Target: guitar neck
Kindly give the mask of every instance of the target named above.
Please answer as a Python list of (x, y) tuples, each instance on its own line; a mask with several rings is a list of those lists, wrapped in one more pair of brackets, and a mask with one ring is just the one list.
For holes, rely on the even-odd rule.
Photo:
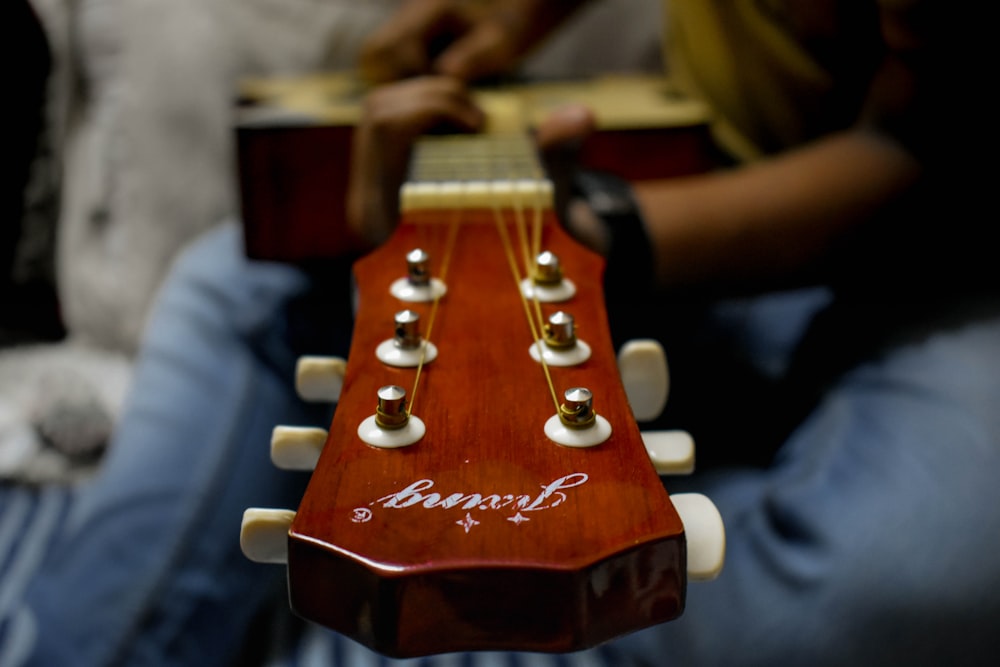
[(522, 209), (552, 209), (553, 186), (545, 174), (527, 134), (523, 132), (506, 131), (474, 135), (432, 136), (421, 138), (415, 145), (408, 177), (400, 192), (400, 207), (403, 212), (425, 210)]
[[(355, 265), (359, 305), (341, 398), (325, 445), (288, 536), (290, 602), (298, 613), (390, 655), (401, 657), (462, 650), (573, 651), (676, 617), (683, 610), (686, 560), (683, 527), (645, 451), (617, 372), (601, 289), (602, 260), (565, 235), (546, 200), (552, 192), (523, 139), (468, 137), (427, 139), (419, 146), (402, 220), (389, 241)], [(445, 159), (438, 153), (479, 152), (485, 145), (509, 158), (485, 160), (512, 178), (485, 175), (460, 158)], [(422, 323), (420, 340), (408, 362), (399, 360), (400, 336), (415, 319)], [(569, 345), (550, 333), (569, 317)]]

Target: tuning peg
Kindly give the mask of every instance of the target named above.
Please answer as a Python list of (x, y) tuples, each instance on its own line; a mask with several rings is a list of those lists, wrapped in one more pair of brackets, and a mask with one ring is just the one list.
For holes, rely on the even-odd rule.
[(304, 356), (298, 360), (296, 368), (296, 389), (302, 400), (318, 402), (338, 402), (340, 397), (346, 366), (346, 361), (340, 357)]
[(660, 343), (651, 339), (635, 339), (624, 344), (618, 353), (618, 367), (633, 414), (637, 421), (649, 421), (658, 417), (665, 407), (669, 391), (669, 376), (666, 355)]
[(641, 432), (641, 437), (652, 462), (658, 474), (663, 475), (680, 475), (693, 473), (695, 463), (695, 447), (693, 438), (688, 432), (679, 430)]
[(250, 508), (244, 511), (241, 525), (240, 542), (241, 548), (245, 556), (252, 561), (262, 563), (287, 563), (288, 533), (296, 513), (290, 510), (255, 508)]
[(328, 432), (322, 428), (279, 426), (273, 428), (271, 442), (271, 460), (279, 469), (301, 471), (310, 471), (314, 469), (327, 438)]
[(721, 515), (712, 501), (704, 495), (696, 493), (680, 493), (669, 496), (683, 523), (687, 542), (687, 574), (690, 581), (707, 581), (716, 578), (722, 570), (725, 556), (725, 529)]
[(571, 300), (576, 293), (577, 288), (573, 281), (564, 276), (560, 259), (557, 255), (549, 251), (544, 251), (536, 256), (531, 276), (524, 278), (521, 282), (521, 291), (523, 296), (531, 301), (535, 299), (544, 303), (557, 303)]

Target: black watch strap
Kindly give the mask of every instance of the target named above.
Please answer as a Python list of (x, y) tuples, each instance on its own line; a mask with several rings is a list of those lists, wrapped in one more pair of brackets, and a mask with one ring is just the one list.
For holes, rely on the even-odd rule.
[(609, 301), (616, 300), (632, 301), (635, 297), (648, 295), (653, 288), (654, 272), (652, 247), (638, 205), (628, 182), (608, 172), (596, 171), (580, 171), (574, 176), (571, 196), (585, 200), (604, 227), (610, 242), (606, 257), (607, 264), (604, 279), (606, 296)]

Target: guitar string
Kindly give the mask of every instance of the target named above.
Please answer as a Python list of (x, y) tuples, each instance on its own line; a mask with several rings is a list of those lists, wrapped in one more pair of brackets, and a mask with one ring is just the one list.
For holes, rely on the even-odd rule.
[[(432, 339), (432, 334), (438, 311), (442, 294), (438, 293), (433, 297), (426, 331), (422, 341), (419, 359), (416, 368), (411, 392), (406, 411), (407, 416), (412, 415), (426, 360), (428, 345)], [(453, 209), (444, 248), (438, 279), (445, 283), (448, 271), (457, 237), (463, 206), (460, 201), (460, 206)]]
[[(542, 244), (543, 210), (542, 197), (540, 193), (536, 191), (532, 208), (532, 244), (530, 252), (529, 276), (537, 273), (537, 259), (541, 251)], [(539, 331), (535, 341), (540, 361), (545, 373), (556, 412), (560, 413), (560, 406), (549, 367), (545, 359), (544, 350), (544, 318), (537, 290), (533, 290), (532, 294)], [(537, 161), (534, 162), (531, 176), (536, 182), (540, 183), (546, 179), (546, 175)]]
[[(559, 412), (559, 404), (550, 368), (543, 353), (542, 334), (544, 330), (544, 318), (537, 291), (533, 291), (531, 299), (526, 298), (521, 287), (522, 281), (528, 279), (535, 269), (537, 255), (541, 246), (542, 228), (542, 209), (541, 198), (537, 191), (532, 199), (533, 208), (531, 242), (527, 232), (524, 212), (526, 207), (521, 197), (522, 193), (516, 186), (518, 176), (523, 178), (526, 174), (516, 174), (513, 167), (508, 165), (507, 180), (515, 185), (512, 189), (512, 206), (514, 213), (514, 223), (525, 268), (525, 276), (521, 276), (517, 268), (516, 255), (512, 247), (512, 243), (495, 202), (494, 214), (512, 273), (516, 290), (519, 295), (532, 336), (532, 344), (536, 345), (539, 355), (539, 360), (556, 412)], [(538, 182), (545, 178), (535, 162), (529, 176)]]
[[(559, 403), (549, 366), (544, 357), (542, 346), (543, 314), (537, 293), (533, 294), (529, 302), (520, 287), (522, 280), (517, 264), (516, 253), (499, 205), (494, 198), (492, 208), (499, 235), (534, 342), (539, 352), (539, 359), (555, 409), (559, 411)], [(539, 196), (534, 197), (532, 224), (532, 233), (529, 240), (524, 213), (525, 208), (517, 188), (513, 189), (512, 206), (514, 213), (514, 225), (527, 272), (531, 271), (541, 245), (542, 227), (542, 205)], [(441, 295), (435, 295), (432, 302), (428, 325), (421, 349), (421, 354), (417, 365), (407, 413), (412, 415), (426, 359), (427, 344), (431, 341), (431, 336), (439, 307)], [(451, 218), (439, 275), (442, 282), (446, 279), (463, 212), (466, 206), (464, 202), (459, 201), (459, 205), (455, 208)], [(533, 175), (537, 179), (541, 178), (536, 167)], [(507, 180), (514, 182), (513, 176), (509, 175)]]
[[(407, 410), (407, 415), (412, 414), (413, 406), (415, 402), (424, 365), (426, 361), (427, 347), (431, 340), (431, 336), (441, 300), (441, 294), (435, 294), (431, 307), (426, 332), (422, 342), (420, 357), (417, 365), (409, 403)], [(444, 252), (442, 258), (439, 278), (442, 282), (446, 281), (453, 251), (457, 238), (463, 206), (459, 206), (452, 214), (448, 227), (448, 235), (446, 239)]]
[[(515, 227), (517, 231), (524, 262), (526, 277), (533, 275), (537, 269), (537, 258), (540, 251), (541, 239), (541, 205), (538, 196), (534, 198), (535, 204), (532, 208), (534, 212), (532, 223), (532, 233), (529, 239), (523, 213), (523, 207), (520, 196), (515, 187), (513, 198), (515, 213)], [(531, 300), (534, 308), (534, 315), (539, 331), (544, 331), (544, 316), (536, 293)], [(541, 177), (536, 173), (532, 175), (537, 179)]]
[[(546, 378), (556, 413), (560, 413), (560, 406), (549, 366), (545, 358), (543, 338), (544, 326), (544, 318), (537, 290), (533, 290), (532, 294), (539, 331), (535, 339), (535, 343), (539, 356), (539, 360)], [(543, 218), (543, 208), (540, 195), (537, 191), (533, 200), (532, 212), (533, 243), (530, 253), (531, 262), (528, 266), (528, 270), (532, 271), (532, 275), (537, 269), (537, 257), (541, 251)], [(536, 163), (533, 176), (537, 182), (541, 182), (545, 177)]]
[(532, 252), (533, 248), (529, 241), (524, 222), (521, 202), (516, 188), (515, 187), (513, 196), (516, 219), (516, 226), (525, 268), (528, 275), (532, 275), (535, 269), (535, 259), (538, 254)]
[[(539, 325), (535, 320), (528, 300), (520, 286), (522, 279), (517, 265), (516, 254), (511, 240), (507, 231), (503, 215), (498, 205), (494, 202), (493, 211), (496, 224), (514, 281), (532, 336), (533, 340), (539, 351), (539, 359), (548, 388), (557, 412), (559, 411), (559, 404), (550, 370), (542, 351)], [(540, 313), (540, 307), (536, 293), (531, 300), (535, 303), (536, 310)], [(515, 205), (515, 210), (520, 210), (519, 203)]]

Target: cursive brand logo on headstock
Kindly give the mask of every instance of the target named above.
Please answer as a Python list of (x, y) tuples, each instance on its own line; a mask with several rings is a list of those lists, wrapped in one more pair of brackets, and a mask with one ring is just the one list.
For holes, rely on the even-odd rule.
[[(374, 509), (392, 509), (415, 508), (449, 510), (465, 510), (465, 516), (456, 522), (467, 533), (481, 522), (472, 516), (471, 511), (502, 511), (513, 512), (506, 520), (517, 526), (530, 520), (524, 513), (540, 511), (557, 507), (568, 500), (567, 491), (588, 482), (589, 477), (586, 473), (575, 472), (560, 477), (549, 483), (540, 484), (541, 491), (534, 494), (465, 492), (460, 491), (445, 494), (432, 490), (435, 486), (434, 480), (425, 478), (416, 481), (400, 490), (381, 497), (368, 504)], [(364, 507), (353, 510), (352, 521), (362, 523), (370, 521), (374, 510)]]

